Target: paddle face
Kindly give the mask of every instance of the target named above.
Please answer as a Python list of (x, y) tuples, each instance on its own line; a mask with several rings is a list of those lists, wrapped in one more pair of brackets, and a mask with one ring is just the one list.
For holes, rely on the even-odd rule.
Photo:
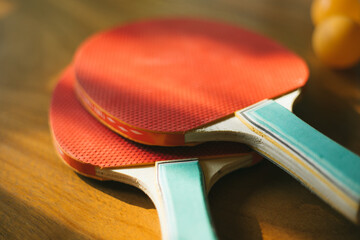
[(299, 88), (305, 84), (308, 74), (306, 64), (299, 57), (273, 41), (246, 30), (224, 24), (200, 20), (176, 19), (139, 22), (127, 25), (96, 35), (83, 44), (75, 57), (75, 69), (77, 81), (76, 89), (79, 97), (87, 108), (104, 123), (125, 137), (144, 143), (158, 145), (184, 145), (184, 135), (187, 131), (197, 128), (233, 114), (237, 110), (241, 109), (267, 98), (273, 98)]
[(241, 156), (253, 154), (247, 147), (241, 144), (233, 143), (210, 143), (204, 144), (194, 147), (178, 147), (170, 148), (146, 146), (132, 142), (121, 137), (104, 126), (95, 119), (83, 108), (76, 98), (74, 91), (74, 79), (73, 68), (68, 68), (64, 73), (54, 91), (50, 111), (50, 123), (55, 144), (62, 158), (74, 169), (83, 174), (95, 177), (95, 168), (107, 168), (126, 167), (153, 164), (158, 161), (195, 158), (205, 159), (208, 158), (221, 158), (225, 156)]

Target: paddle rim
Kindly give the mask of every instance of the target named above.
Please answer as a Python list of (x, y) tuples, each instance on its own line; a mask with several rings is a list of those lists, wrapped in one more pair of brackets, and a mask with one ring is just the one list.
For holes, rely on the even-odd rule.
[[(209, 126), (213, 125), (217, 123), (232, 117), (236, 116), (236, 112), (237, 112), (243, 109), (237, 110), (233, 113), (210, 122), (185, 131), (172, 132), (156, 131), (137, 127), (120, 120), (108, 112), (94, 101), (86, 92), (81, 85), (76, 79), (75, 82), (75, 91), (79, 101), (88, 112), (104, 125), (113, 131), (122, 136), (133, 141), (143, 144), (148, 145), (162, 146), (166, 147), (187, 146), (195, 146), (204, 142), (193, 142), (189, 143), (185, 141), (185, 135), (189, 132)], [(293, 92), (296, 88), (289, 91), (289, 92), (277, 97), (278, 98)], [(244, 109), (251, 107), (249, 106)]]
[[(110, 179), (99, 177), (96, 173), (96, 169), (117, 169), (138, 168), (150, 166), (155, 166), (155, 162), (139, 164), (106, 167), (102, 167), (94, 165), (90, 163), (86, 163), (78, 160), (70, 154), (65, 151), (59, 144), (56, 139), (53, 132), (52, 133), (53, 144), (56, 150), (56, 152), (60, 159), (62, 159), (65, 164), (73, 170), (78, 173), (87, 177), (93, 178), (99, 180), (105, 181)], [(200, 161), (203, 160), (207, 160), (224, 158), (225, 159), (237, 157), (243, 157), (251, 155), (252, 156), (252, 160), (249, 166), (252, 166), (258, 163), (263, 159), (260, 155), (253, 152), (248, 152), (246, 153), (239, 153), (235, 154), (211, 156), (201, 157), (196, 157), (196, 159)], [(158, 161), (157, 162), (161, 163), (165, 163), (183, 161), (190, 161), (195, 159), (193, 158), (189, 158), (185, 159), (177, 159)]]

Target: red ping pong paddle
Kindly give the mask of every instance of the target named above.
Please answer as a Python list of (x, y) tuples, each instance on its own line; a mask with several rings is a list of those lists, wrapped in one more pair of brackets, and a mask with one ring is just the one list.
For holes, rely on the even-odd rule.
[(161, 228), (164, 239), (216, 239), (208, 211), (205, 191), (209, 191), (212, 185), (222, 176), (236, 169), (253, 165), (260, 160), (260, 156), (252, 152), (243, 145), (235, 143), (209, 143), (200, 145), (193, 148), (189, 147), (178, 147), (170, 148), (145, 146), (122, 138), (102, 125), (85, 110), (77, 100), (73, 90), (74, 80), (73, 68), (69, 67), (64, 73), (54, 91), (50, 109), (50, 124), (55, 146), (59, 154), (66, 164), (81, 174), (101, 180), (113, 180), (133, 185), (143, 190), (153, 201), (159, 213)]
[(360, 158), (315, 130), (290, 112), (293, 101), (299, 92), (293, 92), (305, 85), (308, 75), (308, 68), (302, 59), (276, 42), (247, 30), (221, 23), (192, 19), (162, 19), (132, 23), (96, 35), (83, 44), (75, 57), (76, 91), (84, 106), (101, 121), (120, 134), (137, 142), (153, 145), (173, 146), (178, 145), (192, 145), (201, 142), (218, 140), (237, 141), (246, 143), (277, 164), (303, 183), (327, 202), (353, 221), (358, 221), (360, 196), (360, 175), (356, 169), (360, 169)]

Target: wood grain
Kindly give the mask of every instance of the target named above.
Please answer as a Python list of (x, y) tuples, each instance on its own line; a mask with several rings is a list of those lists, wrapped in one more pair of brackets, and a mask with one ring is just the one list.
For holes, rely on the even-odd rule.
[[(100, 182), (77, 175), (60, 161), (53, 148), (48, 123), (48, 110), (52, 90), (60, 73), (71, 61), (75, 50), (85, 38), (96, 32), (130, 20), (168, 16), (194, 16), (222, 20), (246, 27), (275, 39), (299, 54), (308, 62), (311, 72), (310, 80), (303, 92), (301, 99), (295, 107), (295, 113), (321, 131), (360, 155), (360, 65), (348, 71), (333, 71), (322, 65), (313, 54), (310, 41), (313, 28), (309, 17), (310, 0), (267, 0), (181, 1), (141, 0), (135, 1), (99, 0), (31, 0), (0, 0), (0, 183), (0, 239), (160, 239), (160, 230), (156, 211), (150, 200), (139, 190), (120, 183)], [(210, 193), (210, 205), (217, 231), (221, 239), (360, 239), (360, 229), (349, 222), (281, 170), (267, 161), (253, 168), (237, 171), (218, 182)]]

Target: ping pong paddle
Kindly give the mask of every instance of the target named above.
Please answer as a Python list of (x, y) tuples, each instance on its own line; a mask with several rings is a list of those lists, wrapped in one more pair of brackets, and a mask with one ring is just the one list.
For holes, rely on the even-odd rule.
[(55, 146), (59, 154), (66, 164), (81, 174), (101, 180), (114, 180), (133, 185), (143, 190), (153, 201), (158, 211), (162, 232), (164, 239), (217, 239), (212, 227), (207, 205), (206, 193), (217, 180), (224, 175), (236, 169), (250, 166), (259, 161), (261, 157), (245, 146), (237, 143), (209, 143), (200, 145), (193, 148), (189, 147), (178, 147), (170, 148), (145, 146), (128, 140), (121, 137), (101, 124), (86, 111), (77, 100), (74, 90), (74, 77), (73, 68), (69, 67), (63, 74), (54, 90), (50, 110), (50, 124)]
[(153, 145), (171, 146), (196, 144), (200, 142), (222, 140), (244, 142), (280, 166), (323, 199), (354, 222), (359, 221), (360, 181), (360, 158), (356, 155), (323, 135), (291, 113), (291, 105), (299, 92), (295, 91), (305, 85), (308, 77), (308, 68), (302, 59), (276, 42), (252, 32), (231, 25), (209, 21), (192, 19), (157, 19), (132, 23), (95, 35), (82, 45), (75, 57), (76, 87), (77, 95), (87, 109), (102, 122), (121, 135), (138, 142)]

